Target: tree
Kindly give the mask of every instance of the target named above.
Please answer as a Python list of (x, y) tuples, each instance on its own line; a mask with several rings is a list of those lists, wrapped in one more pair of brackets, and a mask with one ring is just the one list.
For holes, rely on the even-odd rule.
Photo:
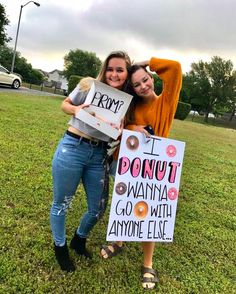
[[(23, 79), (24, 82), (37, 84), (40, 85), (43, 81), (43, 75), (38, 71), (32, 68), (32, 65), (29, 63), (27, 61), (24, 57), (21, 57), (20, 53), (16, 51), (15, 66), (15, 72), (21, 75)], [(0, 47), (0, 64), (5, 67), (5, 68), (10, 69), (13, 53), (13, 49), (3, 45), (1, 46)]]
[(234, 116), (235, 116), (236, 110), (236, 71), (234, 70), (229, 82), (230, 86), (228, 90), (229, 90), (228, 96), (229, 95), (228, 105), (228, 110), (231, 114), (229, 118), (229, 121), (232, 121)]
[(162, 80), (155, 74), (153, 75), (154, 83), (154, 88), (155, 92), (161, 94), (162, 90)]
[(32, 67), (30, 74), (30, 78), (28, 82), (32, 84), (41, 85), (43, 83), (44, 77), (42, 73), (36, 69), (33, 69)]
[(0, 45), (4, 45), (6, 43), (11, 39), (9, 37), (8, 39), (5, 29), (5, 25), (6, 27), (9, 23), (9, 21), (7, 17), (6, 18), (5, 8), (1, 3), (0, 5)]
[[(0, 64), (8, 69), (10, 69), (11, 65), (11, 62), (13, 54), (13, 50), (10, 48), (4, 45), (0, 45)], [(17, 53), (16, 58), (16, 59), (19, 58), (19, 53)]]
[(43, 75), (37, 70), (32, 68), (32, 65), (29, 63), (27, 61), (24, 57), (19, 57), (21, 58), (18, 58), (15, 68), (15, 71), (20, 74), (22, 75), (24, 81), (31, 84), (35, 84), (40, 85), (43, 81)]
[[(153, 75), (154, 83), (154, 88), (155, 92), (161, 94), (163, 86), (163, 81), (158, 77), (159, 76), (155, 74)], [(190, 103), (190, 98), (188, 97), (186, 92), (185, 89), (182, 88), (180, 92), (180, 96), (179, 101), (187, 103)]]
[(209, 63), (201, 61), (197, 63), (192, 63), (190, 72), (185, 75), (184, 82), (184, 88), (187, 94), (190, 98), (192, 104), (196, 110), (201, 110), (205, 112), (205, 121), (208, 122), (208, 116), (210, 112), (216, 113), (221, 111), (227, 104), (231, 98), (232, 93), (231, 89), (232, 85), (233, 63), (229, 60), (224, 60), (218, 56), (214, 56)]
[(100, 69), (102, 63), (100, 59), (97, 57), (95, 53), (85, 51), (78, 49), (74, 50), (70, 50), (70, 51), (64, 58), (64, 68), (65, 68), (63, 72), (64, 75), (68, 81), (71, 75), (86, 76), (96, 77)]

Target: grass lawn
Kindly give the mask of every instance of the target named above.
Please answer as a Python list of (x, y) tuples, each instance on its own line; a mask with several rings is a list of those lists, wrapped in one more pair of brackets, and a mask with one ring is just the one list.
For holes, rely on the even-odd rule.
[[(58, 142), (66, 128), (69, 117), (60, 111), (61, 98), (24, 95), (20, 94), (0, 93), (0, 195), (1, 199), (0, 212), (0, 293), (71, 293), (92, 294), (97, 293), (108, 294), (143, 293), (140, 282), (140, 266), (143, 259), (139, 243), (126, 243), (126, 248), (123, 254), (105, 262), (99, 257), (100, 246), (105, 243), (106, 227), (108, 222), (109, 208), (102, 220), (96, 226), (89, 237), (88, 246), (94, 256), (91, 263), (71, 252), (71, 256), (75, 260), (77, 268), (76, 272), (68, 274), (63, 273), (55, 261), (49, 224), (49, 211), (52, 198), (51, 160)], [(154, 266), (159, 272), (160, 282), (157, 289), (150, 293), (236, 293), (236, 182), (236, 130), (201, 124), (195, 122), (175, 120), (170, 137), (186, 142), (186, 148), (176, 220), (174, 242), (167, 244), (158, 243), (155, 251)], [(86, 206), (84, 192), (80, 186), (67, 219), (67, 230), (68, 242), (72, 238), (75, 229)]]

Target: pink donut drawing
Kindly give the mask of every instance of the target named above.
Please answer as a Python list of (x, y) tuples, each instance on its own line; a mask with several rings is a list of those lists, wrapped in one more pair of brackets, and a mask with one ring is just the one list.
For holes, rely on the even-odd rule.
[(173, 145), (168, 145), (166, 149), (166, 152), (169, 157), (174, 157), (176, 155), (177, 151), (175, 146)]
[(171, 200), (175, 200), (178, 196), (178, 192), (176, 188), (173, 187), (168, 190), (168, 194), (167, 194), (169, 199)]

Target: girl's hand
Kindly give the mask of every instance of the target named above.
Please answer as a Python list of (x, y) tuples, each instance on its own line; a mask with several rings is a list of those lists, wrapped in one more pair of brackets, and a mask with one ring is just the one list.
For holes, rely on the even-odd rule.
[(145, 60), (147, 61), (136, 62), (133, 64), (138, 65), (144, 67), (150, 66), (149, 65), (149, 60)]
[(75, 116), (76, 114), (79, 110), (89, 106), (88, 104), (82, 104), (77, 106), (73, 104), (70, 98), (68, 97), (62, 102), (61, 107), (61, 108), (66, 114), (73, 115)]
[(88, 107), (90, 105), (88, 104), (80, 104), (82, 105), (75, 106), (75, 114), (80, 111), (80, 110)]
[(121, 134), (124, 128), (124, 119), (121, 119), (120, 124), (119, 125), (114, 123), (109, 123), (111, 126), (118, 130), (119, 130), (119, 131)]
[(121, 131), (119, 132), (122, 132), (124, 128), (124, 118), (122, 118), (120, 122), (120, 125), (118, 129)]
[[(81, 104), (77, 106), (73, 106), (75, 107), (74, 110), (75, 111), (74, 115), (76, 115), (76, 113), (77, 113), (82, 109), (89, 107), (89, 104)], [(93, 115), (92, 112), (91, 114)]]
[(144, 134), (146, 137), (150, 137), (151, 136), (149, 132), (143, 128), (146, 126), (138, 125), (134, 127), (134, 131), (140, 132)]
[(119, 126), (118, 128), (117, 124), (113, 123), (108, 123), (109, 125), (118, 130), (119, 130)]

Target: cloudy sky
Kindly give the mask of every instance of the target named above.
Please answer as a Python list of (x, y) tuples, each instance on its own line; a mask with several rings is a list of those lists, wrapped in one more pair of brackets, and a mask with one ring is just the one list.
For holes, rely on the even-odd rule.
[(0, 0), (0, 3), (4, 5), (10, 24), (7, 28), (7, 34), (13, 39), (10, 45), (14, 47), (17, 25), (21, 5), (29, 4), (23, 7), (21, 19), (17, 49), (34, 67), (49, 71), (56, 69), (63, 70), (64, 56), (71, 50), (80, 49), (95, 53), (102, 61), (110, 51), (121, 49), (127, 51), (134, 61), (146, 60), (153, 56), (178, 60), (182, 63), (183, 72), (189, 71), (192, 62), (205, 61), (210, 61), (212, 56), (217, 55), (227, 60), (231, 59), (236, 69), (236, 0), (230, 0), (94, 0), (37, 0), (41, 7), (21, 0)]

